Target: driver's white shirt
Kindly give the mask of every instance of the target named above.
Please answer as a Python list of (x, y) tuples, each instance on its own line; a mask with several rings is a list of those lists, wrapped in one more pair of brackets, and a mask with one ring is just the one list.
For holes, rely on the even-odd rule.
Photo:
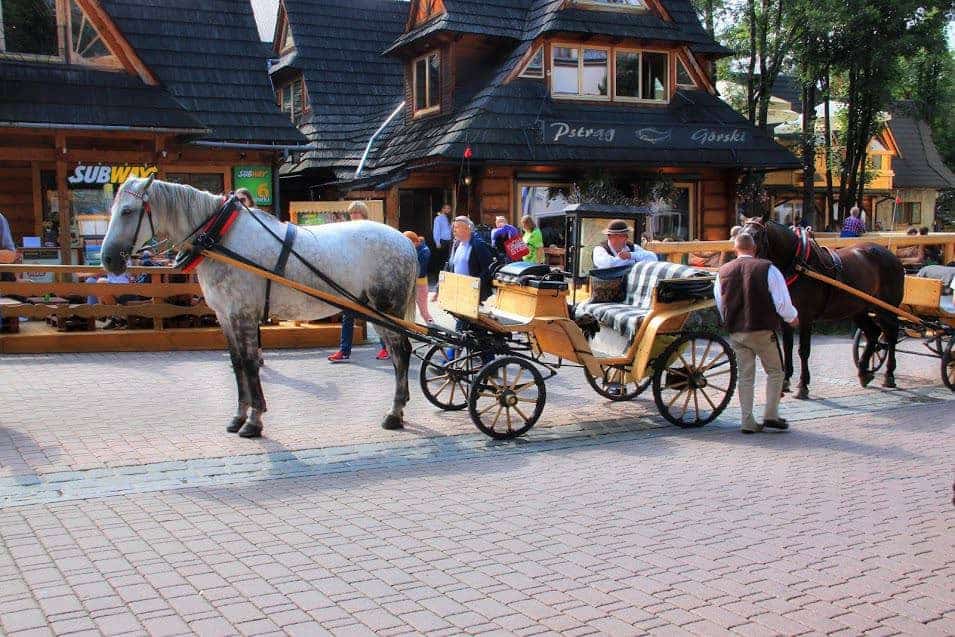
[[(630, 252), (630, 259), (623, 259), (618, 256), (619, 252), (615, 251), (610, 245), (610, 253), (605, 249), (603, 245), (594, 246), (593, 253), (593, 258), (594, 268), (601, 269), (623, 266), (645, 261), (648, 262), (654, 262), (658, 261), (657, 256), (653, 253), (635, 245)], [(629, 249), (626, 245), (622, 251)]]

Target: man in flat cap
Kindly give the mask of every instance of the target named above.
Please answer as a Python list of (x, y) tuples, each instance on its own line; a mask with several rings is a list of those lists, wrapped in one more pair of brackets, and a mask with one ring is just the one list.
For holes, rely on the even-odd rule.
[(598, 269), (610, 268), (634, 264), (643, 261), (654, 262), (658, 260), (655, 254), (635, 245), (629, 241), (630, 228), (626, 221), (617, 219), (610, 222), (602, 233), (608, 238), (601, 244), (594, 247), (593, 254), (594, 267)]

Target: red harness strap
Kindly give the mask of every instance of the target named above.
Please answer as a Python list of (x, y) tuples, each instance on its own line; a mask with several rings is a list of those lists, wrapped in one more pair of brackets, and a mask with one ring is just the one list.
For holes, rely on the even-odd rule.
[[(228, 232), (239, 216), (241, 208), (235, 205), (227, 206), (229, 198), (223, 196), (219, 212), (203, 225), (198, 234), (200, 241), (209, 245), (203, 247), (210, 247), (221, 240)], [(191, 273), (204, 261), (205, 257), (199, 254), (182, 267), (183, 273)], [(221, 216), (227, 213), (227, 217), (222, 221)]]

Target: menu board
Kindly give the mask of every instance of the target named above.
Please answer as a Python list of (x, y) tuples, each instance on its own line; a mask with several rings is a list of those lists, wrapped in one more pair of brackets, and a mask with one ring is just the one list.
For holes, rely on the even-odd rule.
[[(308, 226), (315, 226), (349, 220), (348, 207), (354, 202), (350, 200), (341, 200), (337, 201), (321, 201), (289, 202), (289, 212), (291, 221), (297, 225)], [(367, 200), (363, 202), (368, 207), (370, 220), (384, 223), (384, 200)]]

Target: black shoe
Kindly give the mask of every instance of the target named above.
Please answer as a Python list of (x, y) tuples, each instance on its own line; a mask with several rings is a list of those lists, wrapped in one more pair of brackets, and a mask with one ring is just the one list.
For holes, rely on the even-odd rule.
[(780, 418), (778, 419), (768, 419), (763, 421), (763, 427), (781, 430), (787, 430), (789, 427), (789, 423), (784, 419)]
[(758, 433), (758, 431), (754, 430), (745, 429), (741, 429), (741, 432), (744, 434), (748, 434), (746, 435)]

